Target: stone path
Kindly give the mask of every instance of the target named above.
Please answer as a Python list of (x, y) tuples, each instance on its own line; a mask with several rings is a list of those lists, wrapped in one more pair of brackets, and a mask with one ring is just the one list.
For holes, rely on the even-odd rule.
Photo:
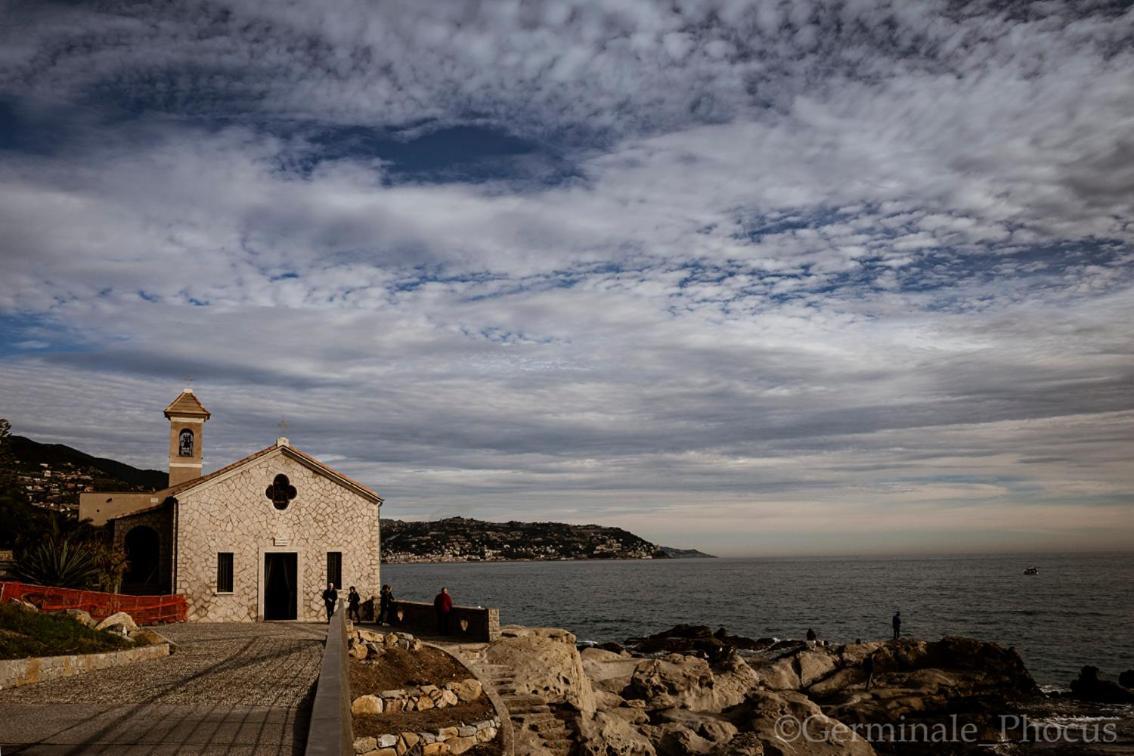
[(176, 653), (167, 657), (0, 692), (0, 749), (5, 754), (149, 754), (290, 754), (303, 752), (312, 690), (319, 673), (325, 630), (323, 625), (288, 623), (188, 623), (155, 628), (177, 644)]

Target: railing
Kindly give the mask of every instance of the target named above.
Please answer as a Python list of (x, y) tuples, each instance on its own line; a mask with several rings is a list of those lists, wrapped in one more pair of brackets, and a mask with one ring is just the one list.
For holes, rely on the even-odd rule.
[(354, 756), (347, 648), (346, 613), (345, 602), (340, 602), (329, 623), (320, 672), (312, 705), (312, 710), (304, 756)]
[(19, 599), (29, 602), (42, 611), (49, 612), (70, 609), (78, 609), (89, 613), (93, 619), (100, 620), (117, 612), (127, 612), (138, 625), (162, 624), (185, 621), (189, 612), (185, 597), (179, 594), (163, 595), (130, 595), (45, 586), (13, 581), (1, 581), (0, 586), (0, 602), (12, 599)]

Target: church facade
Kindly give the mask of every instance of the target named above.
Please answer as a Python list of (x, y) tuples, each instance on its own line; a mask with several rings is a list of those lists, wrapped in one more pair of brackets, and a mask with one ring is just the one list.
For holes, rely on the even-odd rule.
[(113, 527), (114, 543), (125, 551), (129, 564), (123, 591), (137, 593), (180, 593), (187, 599), (191, 621), (319, 620), (325, 618), (320, 593), (330, 581), (340, 588), (355, 585), (364, 598), (378, 595), (380, 575), (380, 509), (382, 501), (378, 494), (291, 445), (286, 438), (211, 473), (202, 476), (202, 445), (204, 424), (211, 416), (189, 388), (164, 410), (170, 422), (170, 487), (154, 493), (83, 493), (80, 499), (80, 518)]

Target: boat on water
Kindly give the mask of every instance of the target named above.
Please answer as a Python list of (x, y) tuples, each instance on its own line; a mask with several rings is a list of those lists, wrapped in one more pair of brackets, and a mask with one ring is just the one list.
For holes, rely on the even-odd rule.
[(1024, 575), (1038, 575), (1039, 571), (1037, 567), (1029, 567), (1024, 570)]

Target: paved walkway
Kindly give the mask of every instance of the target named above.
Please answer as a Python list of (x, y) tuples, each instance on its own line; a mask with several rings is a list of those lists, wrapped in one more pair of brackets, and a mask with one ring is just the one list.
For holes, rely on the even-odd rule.
[(188, 623), (155, 628), (178, 645), (172, 656), (0, 692), (0, 749), (5, 754), (300, 754), (304, 749), (313, 686), (318, 676), (325, 633), (324, 625), (288, 623)]

